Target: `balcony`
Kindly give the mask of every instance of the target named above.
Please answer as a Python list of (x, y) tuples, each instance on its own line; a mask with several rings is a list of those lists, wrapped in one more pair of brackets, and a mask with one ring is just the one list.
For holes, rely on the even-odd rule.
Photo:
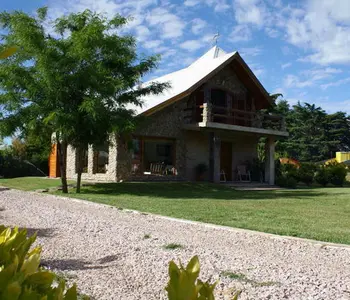
[(261, 111), (254, 112), (241, 110), (219, 106), (215, 106), (210, 104), (205, 103), (202, 105), (185, 109), (185, 122), (188, 128), (192, 126), (221, 129), (267, 134), (270, 134), (280, 136), (288, 136), (286, 129), (285, 120), (283, 116), (272, 114), (268, 114)]

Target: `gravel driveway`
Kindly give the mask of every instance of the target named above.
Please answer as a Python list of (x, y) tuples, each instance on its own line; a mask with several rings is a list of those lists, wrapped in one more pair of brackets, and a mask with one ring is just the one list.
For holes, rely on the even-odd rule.
[[(186, 261), (195, 254), (199, 255), (202, 268), (201, 275), (202, 279), (221, 280), (216, 289), (217, 299), (230, 299), (233, 290), (237, 288), (242, 290), (241, 299), (350, 299), (350, 248), (333, 246), (246, 231), (183, 222), (150, 215), (131, 212), (93, 203), (53, 196), (0, 189), (0, 223), (30, 228), (31, 231), (38, 231), (38, 242), (43, 245), (43, 258), (46, 265), (64, 272), (68, 277), (75, 281), (83, 292), (97, 299), (145, 299), (167, 299), (164, 290), (167, 280), (167, 266), (171, 259)], [(171, 242), (182, 245), (183, 249), (167, 250), (163, 247)], [(147, 233), (151, 237), (145, 239)]]

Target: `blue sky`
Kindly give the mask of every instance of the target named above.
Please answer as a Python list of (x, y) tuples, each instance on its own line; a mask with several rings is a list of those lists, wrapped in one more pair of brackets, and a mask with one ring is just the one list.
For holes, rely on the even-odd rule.
[(49, 6), (49, 14), (52, 19), (63, 14), (80, 11), (88, 8), (111, 16), (116, 13), (133, 17), (125, 31), (137, 36), (140, 53), (151, 54), (158, 53), (162, 54), (162, 61), (152, 78), (185, 67), (212, 47), (212, 38), (217, 31), (221, 34), (217, 44), (228, 52), (238, 50), (269, 92), (281, 92), (292, 105), (298, 101), (314, 103), (331, 112), (342, 110), (350, 113), (350, 0), (307, 0), (303, 1), (269, 0), (62, 0), (58, 1), (48, 0), (1, 0), (1, 10), (21, 9), (31, 13), (37, 8), (45, 5)]

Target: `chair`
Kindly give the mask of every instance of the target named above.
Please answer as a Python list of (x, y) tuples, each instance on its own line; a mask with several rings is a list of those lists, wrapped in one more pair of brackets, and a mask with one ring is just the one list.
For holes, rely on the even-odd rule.
[[(251, 182), (251, 176), (250, 172), (245, 165), (240, 165), (238, 166), (237, 167), (238, 178), (240, 182), (241, 181)], [(244, 179), (246, 180), (243, 180)]]
[(164, 169), (164, 163), (151, 163), (150, 166), (150, 170), (151, 174), (163, 175)]
[[(220, 175), (220, 182), (226, 182), (226, 175), (224, 170), (221, 170)], [(223, 181), (222, 179), (223, 177)]]

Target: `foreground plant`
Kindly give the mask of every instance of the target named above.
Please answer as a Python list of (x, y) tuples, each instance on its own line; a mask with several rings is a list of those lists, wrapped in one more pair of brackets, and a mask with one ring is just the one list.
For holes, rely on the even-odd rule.
[[(187, 265), (186, 268), (181, 263), (179, 268), (174, 261), (171, 261), (169, 265), (169, 274), (170, 278), (166, 288), (168, 295), (168, 300), (215, 300), (214, 293), (213, 293), (216, 286), (217, 282), (210, 284), (209, 281), (204, 282), (198, 279), (200, 270), (200, 266), (198, 257), (194, 256)], [(239, 292), (237, 292), (232, 300), (238, 299)]]
[[(70, 289), (66, 289), (64, 280), (58, 280), (54, 273), (40, 267), (40, 261), (41, 247), (36, 247), (30, 251), (30, 248), (36, 239), (36, 235), (27, 238), (27, 230), (23, 230), (7, 228), (0, 226), (0, 299), (7, 300), (77, 300), (77, 292), (75, 284)], [(84, 299), (88, 299), (86, 296)]]

